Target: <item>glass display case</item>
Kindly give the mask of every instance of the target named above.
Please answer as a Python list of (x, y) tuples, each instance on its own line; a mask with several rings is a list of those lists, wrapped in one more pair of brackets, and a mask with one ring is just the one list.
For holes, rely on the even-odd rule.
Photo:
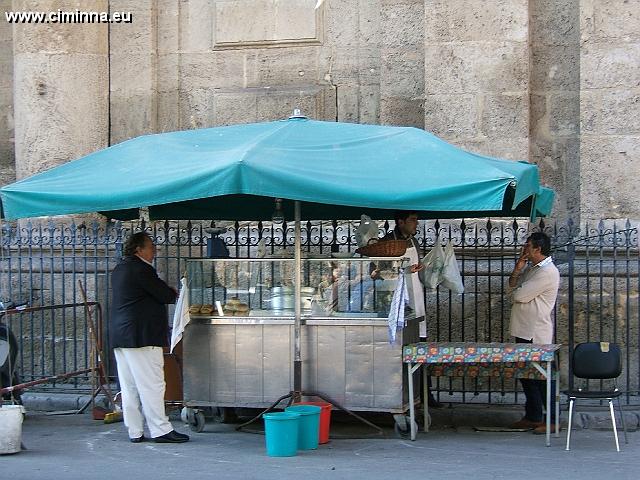
[[(185, 407), (192, 410), (208, 406), (264, 408), (293, 389), (296, 336), (295, 301), (295, 260), (291, 258), (259, 259), (194, 259), (187, 262), (187, 280), (191, 313), (183, 335), (183, 386)], [(401, 413), (408, 408), (408, 390), (403, 373), (402, 345), (418, 342), (418, 321), (407, 314), (406, 325), (394, 344), (389, 343), (388, 314), (392, 298), (401, 270), (408, 265), (408, 260), (401, 258), (355, 258), (303, 258), (301, 264), (299, 344), (302, 390), (320, 392), (353, 410)]]
[[(294, 315), (295, 305), (295, 261), (291, 259), (269, 259), (196, 259), (187, 261), (187, 273), (189, 292), (190, 312), (193, 317), (269, 317), (279, 316), (288, 317)], [(310, 258), (302, 260), (301, 285), (301, 312), (303, 317), (316, 318), (344, 317), (387, 318), (392, 297), (401, 267), (405, 267), (406, 259), (372, 258)]]

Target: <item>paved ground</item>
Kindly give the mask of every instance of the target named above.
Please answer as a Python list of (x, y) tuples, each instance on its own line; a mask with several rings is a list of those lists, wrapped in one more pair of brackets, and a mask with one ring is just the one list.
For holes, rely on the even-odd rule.
[[(236, 432), (232, 425), (208, 422), (203, 433), (191, 433), (176, 419), (173, 424), (178, 430), (191, 434), (192, 442), (178, 445), (148, 443), (132, 444), (128, 442), (123, 423), (106, 425), (86, 415), (49, 415), (29, 412), (23, 426), (23, 441), (28, 450), (0, 457), (2, 477), (14, 480), (143, 478), (216, 479), (335, 479), (446, 478), (498, 479), (502, 478), (535, 479), (576, 479), (595, 478), (640, 479), (640, 433), (630, 432), (628, 445), (622, 444), (622, 452), (616, 453), (611, 431), (590, 429), (573, 432), (571, 452), (564, 451), (564, 436), (552, 439), (552, 447), (544, 447), (544, 437), (526, 433), (488, 433), (475, 431), (469, 426), (436, 426), (429, 434), (421, 433), (415, 442), (397, 438), (387, 417), (374, 419), (384, 424), (386, 438), (366, 439), (336, 439), (314, 451), (301, 452), (297, 457), (276, 458), (266, 457), (263, 435)], [(354, 436), (366, 432), (360, 427), (338, 419), (331, 433)]]

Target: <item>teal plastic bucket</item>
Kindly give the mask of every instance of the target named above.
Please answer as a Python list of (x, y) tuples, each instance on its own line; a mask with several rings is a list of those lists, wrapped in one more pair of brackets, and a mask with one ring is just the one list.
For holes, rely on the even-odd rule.
[(265, 430), (266, 450), (268, 456), (277, 457), (281, 457), (296, 456), (298, 447), (298, 438), (300, 414), (293, 412), (276, 412), (274, 413), (268, 413), (263, 415)]
[(293, 405), (286, 408), (285, 412), (300, 414), (298, 438), (298, 448), (301, 450), (306, 450), (317, 449), (319, 441), (319, 430), (321, 407), (309, 405)]

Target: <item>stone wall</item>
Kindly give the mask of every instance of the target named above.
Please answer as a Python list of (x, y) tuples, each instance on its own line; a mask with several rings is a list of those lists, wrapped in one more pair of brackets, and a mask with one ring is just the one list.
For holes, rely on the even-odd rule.
[[(0, 34), (0, 183), (13, 181), (14, 135), (17, 176), (21, 177), (67, 161), (91, 151), (141, 134), (276, 119), (288, 116), (295, 106), (315, 119), (416, 126), (428, 130), (463, 148), (489, 155), (539, 164), (542, 180), (557, 191), (555, 214), (558, 218), (640, 218), (635, 182), (640, 172), (640, 0), (327, 0), (316, 10), (314, 0), (190, 0), (159, 2), (151, 0), (100, 0), (92, 3), (93, 10), (132, 11), (132, 24), (9, 25), (2, 19)], [(83, 8), (84, 2), (69, 0), (14, 1), (8, 2), (13, 10), (47, 10)]]
[[(198, 1), (161, 3), (147, 0), (139, 2), (111, 1), (111, 9), (133, 9), (134, 24), (112, 25), (110, 43), (111, 73), (110, 77), (112, 142), (118, 142), (140, 134), (283, 118), (291, 114), (294, 107), (300, 107), (306, 115), (321, 119), (336, 120), (336, 90), (331, 83), (337, 48), (331, 39), (344, 38), (339, 30), (323, 44), (324, 28), (333, 28), (324, 22), (323, 10), (315, 11), (312, 2), (297, 0), (280, 6), (269, 0), (259, 0), (255, 2), (216, 2)], [(353, 46), (341, 43), (344, 52)], [(253, 29), (244, 25), (250, 18)], [(340, 68), (335, 64), (335, 74), (340, 75)], [(256, 9), (262, 13), (255, 19)], [(343, 29), (353, 26), (345, 22)], [(346, 69), (352, 74), (352, 64)]]
[(491, 0), (480, 2), (473, 0), (450, 1), (446, 0), (425, 1), (425, 128), (453, 143), (470, 150), (494, 156), (513, 159), (527, 159), (529, 146), (529, 57), (528, 40), (529, 20), (527, 0)]

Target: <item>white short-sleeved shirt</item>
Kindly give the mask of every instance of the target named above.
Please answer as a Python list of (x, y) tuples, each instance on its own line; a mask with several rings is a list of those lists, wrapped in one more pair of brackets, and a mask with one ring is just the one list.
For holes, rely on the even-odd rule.
[(534, 266), (529, 268), (519, 277), (517, 286), (511, 293), (512, 299), (511, 322), (510, 329), (513, 336), (532, 341), (537, 344), (551, 344), (553, 340), (554, 324), (551, 316), (557, 297), (560, 275), (551, 258), (547, 257), (541, 262)]

